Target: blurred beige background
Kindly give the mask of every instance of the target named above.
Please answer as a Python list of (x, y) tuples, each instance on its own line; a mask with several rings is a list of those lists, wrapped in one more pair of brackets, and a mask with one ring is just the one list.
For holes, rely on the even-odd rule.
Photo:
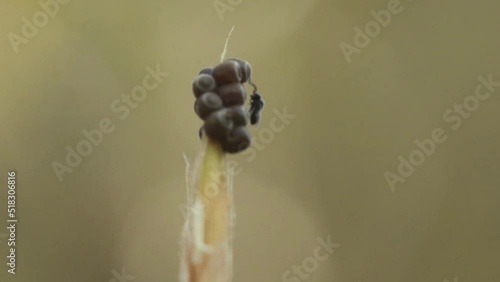
[[(237, 222), (234, 249), (234, 281), (407, 282), (487, 282), (500, 281), (499, 125), (500, 88), (454, 130), (442, 119), (445, 111), (474, 93), (478, 76), (491, 74), (500, 82), (499, 1), (402, 1), (403, 10), (348, 63), (338, 45), (342, 42), (353, 44), (354, 29), (374, 20), (369, 11), (387, 9), (388, 0), (354, 1), (238, 1), (220, 17), (211, 1), (115, 1), (73, 0), (63, 6), (16, 54), (7, 36), (11, 32), (21, 34), (22, 20), (42, 11), (37, 1), (5, 1), (1, 1), (0, 92), (0, 144), (1, 202), (0, 225), (6, 224), (6, 171), (14, 168), (18, 174), (17, 275), (6, 274), (6, 238), (0, 242), (1, 267), (0, 282), (97, 282), (120, 281), (115, 276), (124, 270), (138, 282), (178, 281), (179, 241), (183, 219), (178, 207), (185, 201), (184, 153), (193, 160), (199, 143), (197, 133), (201, 122), (194, 114), (190, 82), (201, 68), (217, 64), (230, 26), (236, 26), (229, 44), (227, 57), (240, 57), (252, 63), (254, 79), (267, 102), (259, 128), (252, 129), (255, 136), (269, 127), (275, 109), (297, 115), (249, 162), (249, 153), (229, 157), (241, 164), (242, 172), (234, 179)], [(402, 183), (397, 183), (393, 193), (383, 176), (386, 171), (397, 172), (399, 154), (406, 158), (417, 148), (413, 140), (429, 138), (434, 128), (443, 128), (449, 138)], [(76, 168), (59, 182), (51, 165), (54, 161), (64, 163), (67, 145), (74, 148), (84, 137), (80, 131), (97, 128), (102, 118), (110, 118), (116, 127)], [(113, 101), (143, 82), (147, 66), (156, 67), (171, 74), (122, 120), (110, 108)], [(281, 275), (313, 255), (317, 238), (329, 237), (341, 246), (303, 280), (292, 274), (284, 281)]]

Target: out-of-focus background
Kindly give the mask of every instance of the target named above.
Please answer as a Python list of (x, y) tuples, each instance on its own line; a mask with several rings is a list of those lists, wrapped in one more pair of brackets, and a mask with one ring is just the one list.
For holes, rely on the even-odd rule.
[[(391, 0), (277, 1), (224, 0), (216, 1), (142, 1), (1, 1), (0, 150), (0, 282), (100, 282), (123, 281), (153, 282), (178, 280), (179, 244), (185, 198), (184, 153), (192, 161), (199, 146), (198, 129), (202, 122), (194, 115), (191, 82), (201, 68), (218, 64), (228, 31), (235, 25), (226, 56), (246, 59), (253, 65), (253, 77), (266, 101), (260, 126), (251, 130), (258, 147), (230, 158), (241, 167), (234, 181), (237, 222), (234, 246), (234, 281), (333, 282), (441, 281), (480, 282), (500, 281), (500, 206), (499, 116), (500, 46), (499, 1), (395, 1)], [(17, 171), (17, 256), (16, 275), (7, 274), (7, 170)], [(114, 131), (104, 134), (101, 143), (80, 149), (87, 153), (58, 177), (53, 164), (67, 165), (67, 146), (73, 151), (88, 138), (81, 132), (98, 129), (102, 120), (111, 122)], [(170, 74), (157, 74), (159, 82), (139, 103), (120, 100), (143, 82), (149, 68)], [(314, 256), (321, 240), (341, 244), (325, 257)], [(428, 155), (421, 154), (415, 142), (435, 137), (443, 143), (427, 144)], [(477, 78), (491, 75), (488, 88)], [(360, 36), (359, 27), (364, 32), (367, 24), (371, 37)], [(474, 97), (477, 88), (483, 100)], [(373, 22), (377, 16), (384, 26)], [(419, 166), (404, 163), (410, 159)]]

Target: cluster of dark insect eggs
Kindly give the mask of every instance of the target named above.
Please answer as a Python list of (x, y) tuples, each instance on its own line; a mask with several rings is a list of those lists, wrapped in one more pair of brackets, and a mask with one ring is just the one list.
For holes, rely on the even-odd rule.
[[(218, 65), (212, 68), (205, 68), (201, 70), (198, 76), (194, 79), (192, 87), (196, 100), (194, 106), (195, 113), (205, 122), (200, 130), (200, 137), (205, 133), (209, 138), (219, 141), (223, 150), (228, 153), (237, 153), (247, 149), (251, 142), (251, 138), (247, 126), (249, 123), (253, 125), (259, 122), (260, 116), (260, 112), (264, 104), (261, 96), (257, 93), (257, 89), (251, 78), (252, 69), (249, 63), (241, 59), (233, 58), (224, 61)], [(245, 107), (245, 103), (247, 94), (243, 85), (247, 81), (254, 89), (253, 93), (250, 98), (250, 107), (248, 111)]]

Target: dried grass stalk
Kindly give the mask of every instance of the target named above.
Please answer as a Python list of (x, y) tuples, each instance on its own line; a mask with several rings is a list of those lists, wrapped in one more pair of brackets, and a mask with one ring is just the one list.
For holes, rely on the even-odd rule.
[(188, 171), (189, 186), (188, 201), (189, 208), (183, 232), (183, 254), (181, 266), (181, 282), (230, 282), (232, 274), (232, 231), (234, 215), (232, 198), (231, 175), (226, 168), (225, 155), (217, 142), (204, 137), (201, 149), (193, 170)]

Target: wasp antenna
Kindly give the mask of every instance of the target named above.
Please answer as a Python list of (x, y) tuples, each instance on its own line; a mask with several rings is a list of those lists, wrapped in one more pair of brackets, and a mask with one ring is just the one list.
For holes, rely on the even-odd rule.
[(253, 81), (252, 82), (251, 76), (248, 81), (249, 84), (254, 88), (253, 93), (256, 93), (257, 91), (257, 87)]

